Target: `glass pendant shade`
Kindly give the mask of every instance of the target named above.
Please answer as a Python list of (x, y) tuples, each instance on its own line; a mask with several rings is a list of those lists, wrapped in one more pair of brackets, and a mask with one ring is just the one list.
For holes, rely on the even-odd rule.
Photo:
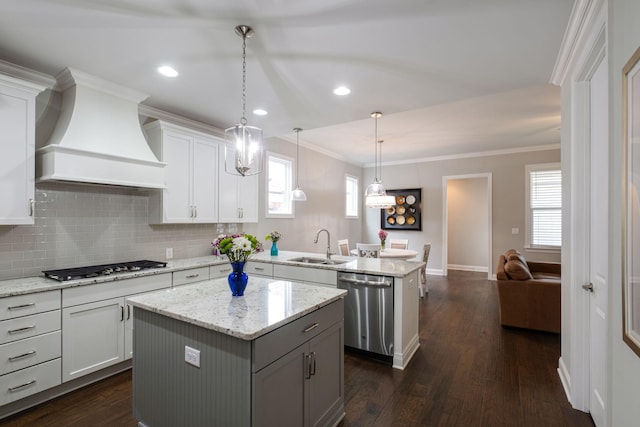
[(225, 130), (225, 172), (242, 176), (248, 176), (258, 174), (263, 171), (264, 163), (264, 157), (262, 139), (262, 130), (256, 127), (248, 126), (242, 124), (238, 124)]
[(295, 201), (306, 201), (307, 199), (306, 195), (304, 191), (298, 187), (292, 192), (292, 200)]
[(395, 197), (386, 195), (375, 195), (366, 197), (365, 203), (367, 207), (374, 208), (387, 208), (391, 207), (395, 205)]
[(376, 196), (384, 196), (386, 195), (386, 191), (384, 187), (380, 181), (376, 179), (373, 183), (368, 185), (365, 191), (365, 197)]

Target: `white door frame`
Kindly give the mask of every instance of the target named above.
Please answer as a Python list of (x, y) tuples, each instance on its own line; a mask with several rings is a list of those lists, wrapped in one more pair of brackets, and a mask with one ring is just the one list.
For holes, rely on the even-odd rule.
[(442, 176), (443, 190), (442, 188), (443, 200), (443, 230), (442, 243), (442, 264), (443, 276), (448, 276), (448, 198), (447, 189), (449, 180), (468, 179), (474, 179), (481, 178), (486, 179), (487, 185), (487, 189), (488, 229), (488, 253), (487, 257), (488, 279), (492, 280), (492, 241), (493, 237), (492, 230), (492, 173), (480, 173), (476, 174)]
[[(590, 175), (590, 80), (598, 66), (606, 58), (606, 0), (595, 4), (590, 18), (593, 25), (589, 33), (583, 36), (584, 40), (574, 66), (575, 74), (569, 78), (571, 87), (571, 116), (566, 120), (571, 124), (569, 150), (565, 151), (566, 147), (563, 143), (562, 157), (566, 159), (563, 163), (563, 180), (567, 175), (569, 187), (568, 191), (569, 197), (563, 199), (567, 208), (563, 215), (563, 236), (563, 275), (562, 279), (563, 293), (562, 310), (568, 312), (563, 317), (562, 334), (569, 337), (568, 343), (563, 340), (563, 346), (568, 345), (569, 351), (561, 353), (571, 355), (567, 363), (560, 357), (558, 372), (572, 407), (589, 413), (590, 383), (590, 362), (589, 355), (590, 333), (589, 321), (590, 307), (590, 295), (582, 289), (582, 285), (590, 281), (589, 247)], [(610, 393), (607, 392), (606, 410), (610, 411)], [(608, 412), (605, 419), (611, 419)]]

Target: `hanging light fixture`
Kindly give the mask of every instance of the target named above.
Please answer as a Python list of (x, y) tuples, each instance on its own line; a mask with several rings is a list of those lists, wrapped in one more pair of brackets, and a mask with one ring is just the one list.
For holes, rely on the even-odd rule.
[(292, 196), (292, 201), (306, 201), (307, 199), (305, 192), (300, 188), (299, 183), (299, 132), (303, 129), (299, 128), (292, 129), (296, 132), (296, 187), (294, 191), (293, 189)]
[(264, 163), (263, 154), (262, 131), (260, 128), (247, 126), (246, 111), (246, 39), (253, 36), (254, 32), (251, 27), (244, 25), (235, 26), (235, 33), (243, 38), (242, 47), (242, 116), (239, 124), (225, 130), (225, 171), (231, 174), (243, 176), (248, 176), (258, 174), (262, 172)]
[[(367, 207), (376, 208), (387, 208), (393, 206), (395, 203), (395, 198), (392, 196), (387, 196), (386, 191), (382, 183), (381, 174), (381, 148), (382, 140), (378, 140), (377, 129), (377, 119), (382, 116), (382, 112), (373, 112), (370, 116), (374, 118), (375, 126), (374, 131), (375, 137), (374, 141), (375, 153), (375, 160), (374, 171), (375, 177), (374, 182), (367, 187), (365, 191), (365, 203)], [(378, 152), (380, 149), (380, 156), (378, 156)]]

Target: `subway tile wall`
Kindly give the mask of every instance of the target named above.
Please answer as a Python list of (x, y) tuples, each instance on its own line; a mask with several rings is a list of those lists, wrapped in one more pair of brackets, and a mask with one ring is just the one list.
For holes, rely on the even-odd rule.
[(63, 268), (142, 259), (165, 261), (166, 248), (173, 248), (173, 259), (211, 255), (211, 242), (222, 230), (223, 224), (192, 224), (150, 225), (148, 219), (148, 194), (147, 190), (67, 184), (39, 184), (36, 190), (35, 225), (6, 226), (0, 224), (0, 280), (41, 275), (42, 270)]

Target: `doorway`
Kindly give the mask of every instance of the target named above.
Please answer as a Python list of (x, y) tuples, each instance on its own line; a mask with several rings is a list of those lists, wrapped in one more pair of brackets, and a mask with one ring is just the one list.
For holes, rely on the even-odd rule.
[(443, 251), (442, 255), (444, 276), (448, 274), (448, 269), (483, 272), (487, 272), (487, 276), (491, 280), (492, 246), (492, 173), (487, 173), (451, 176), (443, 176)]

